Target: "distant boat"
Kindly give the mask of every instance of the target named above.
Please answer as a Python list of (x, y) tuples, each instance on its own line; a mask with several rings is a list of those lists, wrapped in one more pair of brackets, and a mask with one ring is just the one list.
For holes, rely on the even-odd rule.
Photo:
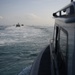
[(24, 24), (20, 25), (23, 26), (24, 26)]
[(16, 23), (16, 27), (20, 27), (20, 26), (19, 22), (17, 25)]

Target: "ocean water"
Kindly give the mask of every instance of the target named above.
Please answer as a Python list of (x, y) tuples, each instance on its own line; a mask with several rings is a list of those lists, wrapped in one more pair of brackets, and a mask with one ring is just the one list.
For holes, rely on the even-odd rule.
[(35, 60), (39, 52), (45, 48), (50, 42), (50, 38), (51, 40), (53, 35), (53, 27), (49, 26), (23, 26), (19, 27), (11, 26), (0, 26), (0, 75), (17, 75), (25, 68), (32, 65), (34, 60)]

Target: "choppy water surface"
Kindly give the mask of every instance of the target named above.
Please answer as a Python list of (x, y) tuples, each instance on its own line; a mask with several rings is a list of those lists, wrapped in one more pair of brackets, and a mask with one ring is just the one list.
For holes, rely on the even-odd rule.
[(39, 52), (45, 48), (49, 43), (50, 39), (52, 38), (53, 28), (54, 27), (44, 26), (23, 26), (19, 27), (11, 26), (0, 26), (0, 75), (18, 75), (18, 73), (19, 73), (26, 67), (32, 65), (32, 64), (34, 60), (37, 56)]

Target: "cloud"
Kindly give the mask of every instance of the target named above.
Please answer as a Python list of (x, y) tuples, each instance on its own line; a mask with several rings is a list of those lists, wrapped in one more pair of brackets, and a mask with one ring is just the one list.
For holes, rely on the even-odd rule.
[(28, 20), (33, 20), (40, 19), (40, 17), (32, 13), (28, 13), (30, 14), (25, 14), (25, 18)]
[(18, 23), (22, 24), (27, 25), (48, 25), (53, 21), (49, 20), (51, 19), (45, 16), (41, 16), (37, 14), (31, 13), (25, 13), (23, 14), (22, 14), (14, 16), (11, 15), (11, 17), (8, 16), (4, 18), (4, 20), (3, 17), (1, 15), (0, 18), (1, 19), (3, 19), (3, 20), (1, 20), (1, 23), (6, 24), (11, 24), (9, 25)]
[(17, 16), (5, 17), (4, 20), (7, 24), (8, 23), (12, 24), (15, 23), (13, 24), (20, 22), (18, 23), (22, 23), (28, 25), (32, 25), (41, 24), (41, 17), (39, 15), (32, 13), (23, 13), (25, 14), (15, 15)]
[(39, 23), (39, 25), (45, 23), (45, 20), (40, 16), (33, 13), (28, 13), (30, 14), (26, 14), (24, 18), (25, 18), (26, 22), (30, 24), (34, 24), (38, 25)]
[(1, 17), (0, 15), (0, 19), (3, 19), (2, 15)]
[(38, 15), (39, 14), (30, 13), (26, 13), (15, 17), (14, 20), (12, 18), (13, 24), (16, 20), (16, 22), (23, 23), (27, 25), (47, 25), (48, 24), (49, 26), (50, 22), (53, 22), (49, 20), (51, 19), (50, 18)]
[(41, 22), (41, 17), (33, 13), (29, 13), (25, 14), (23, 16), (19, 17), (18, 16), (19, 21), (20, 21), (26, 24), (40, 24)]

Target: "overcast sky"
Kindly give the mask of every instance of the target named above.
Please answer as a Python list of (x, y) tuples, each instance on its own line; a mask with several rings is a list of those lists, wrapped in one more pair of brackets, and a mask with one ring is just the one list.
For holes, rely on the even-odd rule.
[(55, 12), (66, 5), (70, 3), (70, 0), (0, 0), (0, 25), (12, 25), (18, 23), (18, 22), (22, 24), (29, 25), (53, 25), (53, 21), (54, 22), (52, 17), (52, 13)]

